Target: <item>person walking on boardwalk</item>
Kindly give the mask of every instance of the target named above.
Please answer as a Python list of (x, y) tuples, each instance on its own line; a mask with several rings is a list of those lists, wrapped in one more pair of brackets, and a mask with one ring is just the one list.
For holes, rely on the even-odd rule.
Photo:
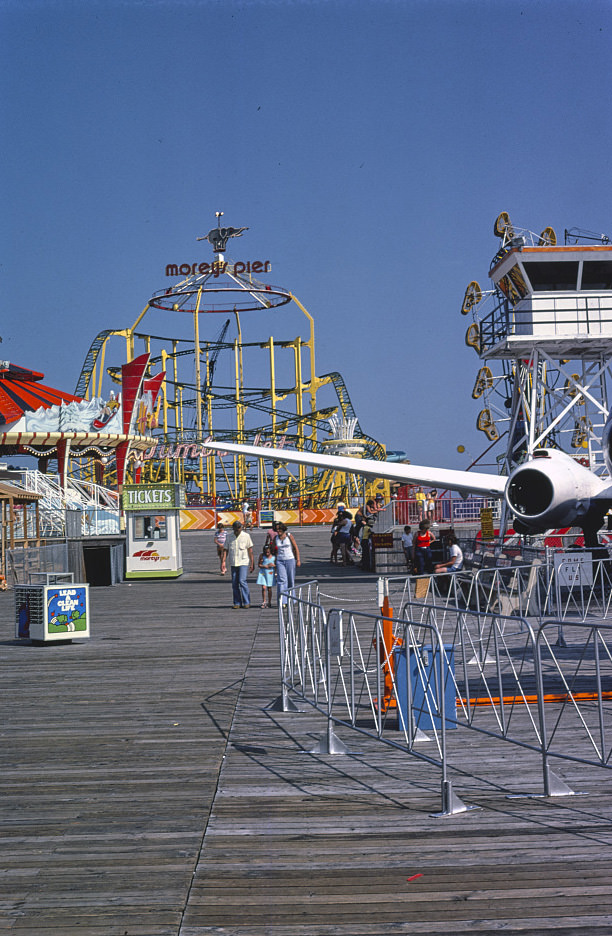
[(219, 522), (217, 530), (214, 537), (214, 541), (216, 545), (218, 557), (220, 562), (220, 568), (221, 574), (225, 574), (224, 569), (224, 549), (227, 538), (227, 530), (222, 522)]
[(273, 521), (270, 528), (267, 533), (266, 539), (264, 545), (269, 546), (272, 554), (274, 557), (276, 555), (277, 545), (277, 521)]
[(276, 575), (277, 579), (278, 599), (279, 604), (286, 604), (287, 600), (285, 593), (295, 585), (295, 569), (301, 565), (299, 549), (293, 535), (289, 533), (285, 523), (277, 523), (277, 534)]
[(233, 596), (233, 609), (250, 608), (250, 593), (247, 581), (248, 573), (254, 570), (253, 544), (250, 535), (243, 530), (243, 526), (240, 521), (236, 521), (232, 524), (233, 536), (225, 543), (223, 556), (222, 573), (226, 572), (226, 560), (229, 553)]
[(272, 590), (275, 583), (275, 571), (276, 559), (271, 550), (270, 546), (266, 544), (263, 549), (258, 561), (259, 572), (257, 582), (262, 588), (262, 608), (272, 607)]
[(252, 513), (250, 509), (248, 501), (244, 501), (241, 506), (242, 511), (243, 515), (243, 525), (245, 530), (252, 528)]

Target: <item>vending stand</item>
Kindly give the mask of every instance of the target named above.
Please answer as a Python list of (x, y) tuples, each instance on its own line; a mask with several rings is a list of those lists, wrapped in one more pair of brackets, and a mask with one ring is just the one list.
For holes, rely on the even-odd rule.
[(183, 572), (180, 533), (180, 509), (185, 507), (185, 486), (174, 483), (164, 482), (155, 484), (123, 485), (122, 504), (126, 519), (126, 579), (163, 578), (179, 577)]

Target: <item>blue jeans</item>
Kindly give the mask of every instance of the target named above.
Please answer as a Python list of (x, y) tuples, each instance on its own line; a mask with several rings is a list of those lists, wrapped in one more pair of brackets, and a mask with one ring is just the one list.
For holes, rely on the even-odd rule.
[(418, 546), (415, 550), (415, 556), (417, 571), (417, 573), (422, 575), (426, 571), (431, 571), (432, 565), (432, 555), (430, 547), (423, 548)]
[(233, 604), (236, 605), (246, 606), (250, 605), (250, 592), (247, 582), (247, 578), (249, 567), (248, 565), (242, 565), (240, 566), (231, 566), (231, 574), (233, 594)]
[(277, 599), (279, 604), (286, 604), (287, 600), (283, 593), (294, 586), (295, 580), (295, 576), (296, 562), (295, 558), (283, 560), (277, 558), (276, 566), (277, 586)]

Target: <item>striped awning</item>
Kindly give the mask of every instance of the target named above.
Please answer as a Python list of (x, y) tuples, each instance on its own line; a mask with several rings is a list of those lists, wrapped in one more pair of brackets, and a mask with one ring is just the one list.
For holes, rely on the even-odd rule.
[(0, 425), (9, 425), (15, 423), (25, 412), (45, 408), (63, 403), (78, 402), (81, 398), (74, 395), (45, 385), (40, 382), (45, 375), (8, 362), (4, 361), (0, 363)]

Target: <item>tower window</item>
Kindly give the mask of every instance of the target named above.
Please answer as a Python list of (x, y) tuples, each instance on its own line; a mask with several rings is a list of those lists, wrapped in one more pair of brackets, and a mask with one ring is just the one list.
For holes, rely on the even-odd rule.
[(604, 261), (583, 261), (582, 284), (582, 290), (612, 290), (612, 261), (608, 260)]
[(577, 289), (578, 261), (545, 262), (541, 261), (526, 262), (523, 257), (525, 271), (528, 276), (534, 291), (573, 291)]

